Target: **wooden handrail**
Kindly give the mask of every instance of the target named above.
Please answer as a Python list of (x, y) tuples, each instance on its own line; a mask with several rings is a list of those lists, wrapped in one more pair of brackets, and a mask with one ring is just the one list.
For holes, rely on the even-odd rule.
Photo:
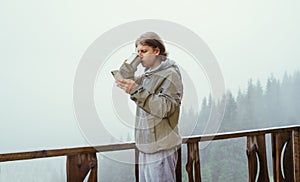
[(42, 150), (26, 152), (22, 152), (10, 153), (0, 154), (0, 162), (14, 161), (19, 160), (34, 159), (39, 158), (56, 157), (61, 156), (72, 155), (88, 153), (95, 153), (100, 152), (115, 151), (131, 149), (135, 149), (135, 145), (134, 141), (129, 143), (113, 144), (103, 145), (91, 147), (79, 147), (62, 149), (46, 150)]
[(280, 131), (281, 132), (286, 132), (291, 131), (295, 129), (300, 128), (300, 125), (292, 125), (290, 126), (276, 127), (260, 129), (247, 130), (230, 132), (226, 132), (214, 134), (200, 135), (195, 135), (191, 136), (183, 137), (183, 143), (196, 142), (200, 142), (216, 140), (228, 139), (244, 137), (248, 136), (252, 136), (266, 134), (275, 133)]

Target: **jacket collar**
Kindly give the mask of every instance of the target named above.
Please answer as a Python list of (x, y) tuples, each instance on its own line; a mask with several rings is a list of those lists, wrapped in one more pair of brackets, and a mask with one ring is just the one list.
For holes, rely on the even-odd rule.
[(161, 62), (156, 68), (152, 69), (150, 67), (146, 67), (144, 73), (147, 76), (151, 75), (156, 72), (166, 69), (174, 65), (175, 63), (176, 62), (168, 58), (165, 58), (167, 59), (161, 61)]

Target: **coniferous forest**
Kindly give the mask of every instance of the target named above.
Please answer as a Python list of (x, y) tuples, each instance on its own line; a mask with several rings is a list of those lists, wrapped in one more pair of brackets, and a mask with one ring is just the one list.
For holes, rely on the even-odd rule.
[[(221, 101), (215, 102), (209, 97), (203, 99), (199, 119), (194, 134), (201, 134), (208, 118), (211, 107), (218, 107), (220, 102), (226, 101), (225, 113), (219, 132), (226, 132), (244, 130), (293, 125), (300, 125), (300, 72), (297, 71), (290, 75), (286, 71), (282, 79), (275, 78), (273, 75), (270, 75), (264, 87), (259, 80), (254, 81), (250, 78), (246, 90), (239, 90), (235, 98), (229, 90)], [(215, 182), (222, 181), (247, 181), (247, 170), (246, 141), (245, 137), (240, 139), (236, 139), (217, 141), (213, 142), (205, 148), (200, 151), (201, 155), (201, 167), (202, 177), (204, 181), (211, 181)], [(266, 138), (269, 174), (272, 176), (272, 170), (270, 144), (270, 138), (268, 135)]]

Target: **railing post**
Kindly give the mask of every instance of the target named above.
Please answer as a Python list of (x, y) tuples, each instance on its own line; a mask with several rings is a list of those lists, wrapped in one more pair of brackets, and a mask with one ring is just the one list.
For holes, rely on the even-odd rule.
[(135, 176), (136, 182), (139, 182), (139, 150), (135, 147), (134, 151), (135, 149)]
[(178, 159), (177, 157), (176, 172), (176, 182), (181, 182), (182, 180), (182, 171), (181, 164), (182, 166), (181, 151), (181, 146), (177, 149)]
[(294, 129), (293, 134), (293, 138), (294, 154), (294, 164), (295, 176), (295, 180), (296, 182), (300, 182), (300, 128), (296, 128), (298, 129)]
[[(269, 178), (267, 164), (266, 152), (265, 135), (258, 135), (256, 136), (247, 136), (247, 150), (248, 164), (248, 168), (249, 182), (255, 182), (257, 178), (257, 182), (269, 182)], [(257, 172), (258, 167), (260, 169), (258, 173)], [(257, 161), (259, 161), (259, 166), (258, 166)]]
[[(188, 141), (187, 146), (188, 151), (187, 154), (188, 155), (187, 157), (186, 172), (187, 170), (189, 182), (195, 182), (193, 181), (201, 182), (200, 162), (200, 160), (199, 147), (198, 142), (194, 142), (190, 143)], [(194, 180), (194, 176), (195, 174), (195, 178)]]
[(67, 158), (66, 166), (67, 174), (67, 182), (83, 182), (86, 177), (90, 171), (88, 182), (97, 182), (97, 158), (96, 153), (82, 153), (80, 154), (68, 155)]
[(271, 134), (272, 138), (272, 150), (273, 164), (274, 182), (293, 182), (295, 181), (294, 172), (293, 149), (292, 131), (287, 131), (289, 132), (279, 132)]

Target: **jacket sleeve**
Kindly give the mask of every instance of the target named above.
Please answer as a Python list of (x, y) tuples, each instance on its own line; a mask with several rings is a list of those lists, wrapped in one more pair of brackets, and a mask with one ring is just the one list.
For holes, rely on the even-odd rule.
[(157, 117), (162, 118), (168, 117), (173, 114), (176, 110), (181, 104), (182, 95), (183, 93), (183, 89), (181, 77), (177, 72), (172, 72), (165, 77), (161, 87), (162, 88), (158, 94), (154, 93), (152, 93), (143, 86), (142, 85), (138, 85), (131, 90), (130, 93), (130, 98), (140, 107), (147, 112)]
[(126, 63), (124, 63), (120, 66), (119, 71), (123, 78), (128, 79), (134, 80), (137, 84), (142, 84), (142, 75), (138, 76), (135, 76), (135, 73), (137, 69), (134, 69), (130, 64), (125, 62)]

